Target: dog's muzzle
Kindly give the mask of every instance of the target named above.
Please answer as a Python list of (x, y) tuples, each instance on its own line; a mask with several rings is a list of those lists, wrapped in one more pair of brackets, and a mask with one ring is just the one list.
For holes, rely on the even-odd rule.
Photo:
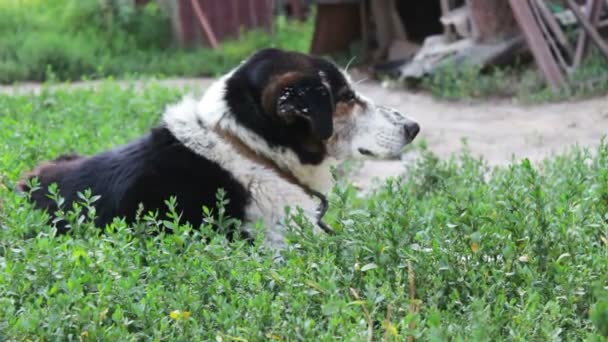
[(404, 138), (406, 144), (412, 142), (420, 132), (420, 127), (418, 123), (412, 120), (398, 111), (394, 109), (387, 107), (382, 106), (378, 106), (380, 113), (390, 122), (395, 125), (399, 126), (403, 125)]

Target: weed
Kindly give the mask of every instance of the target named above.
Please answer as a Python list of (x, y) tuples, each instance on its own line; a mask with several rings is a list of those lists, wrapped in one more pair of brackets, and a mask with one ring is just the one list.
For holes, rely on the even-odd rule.
[(566, 89), (556, 92), (549, 88), (538, 71), (518, 62), (513, 66), (495, 67), (484, 70), (478, 66), (446, 64), (442, 66), (432, 75), (425, 78), (421, 84), (422, 88), (428, 90), (435, 96), (442, 99), (453, 100), (499, 97), (511, 97), (527, 103), (533, 103), (585, 98), (598, 95), (608, 91), (608, 63), (598, 51), (592, 50), (589, 56), (573, 74), (567, 80), (568, 85)]
[(576, 71), (567, 78), (567, 87), (563, 90), (556, 92), (546, 87), (537, 87), (535, 91), (527, 91), (524, 86), (518, 94), (518, 96), (521, 100), (528, 102), (564, 101), (566, 100), (586, 98), (603, 94), (608, 91), (608, 62), (604, 56), (599, 53), (596, 49), (591, 49), (591, 53)]

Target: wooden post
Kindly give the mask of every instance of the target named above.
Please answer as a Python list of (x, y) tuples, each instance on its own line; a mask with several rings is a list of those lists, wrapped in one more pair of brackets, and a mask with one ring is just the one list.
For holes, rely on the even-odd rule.
[(374, 19), (376, 27), (376, 37), (378, 45), (378, 51), (381, 56), (387, 53), (392, 42), (396, 40), (407, 41), (407, 35), (400, 19), (396, 11), (395, 0), (375, 0), (370, 3), (371, 13)]
[(206, 16), (197, 0), (190, 0), (193, 7), (198, 20), (205, 33), (211, 47), (215, 49), (219, 47), (219, 44)]
[(303, 8), (302, 7), (301, 0), (289, 0), (289, 2), (291, 7), (292, 15), (295, 19), (299, 21), (303, 21), (305, 19), (304, 14)]

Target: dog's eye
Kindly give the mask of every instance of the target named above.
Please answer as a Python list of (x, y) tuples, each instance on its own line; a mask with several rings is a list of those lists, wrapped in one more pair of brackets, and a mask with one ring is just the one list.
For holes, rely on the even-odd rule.
[(350, 102), (355, 100), (356, 98), (355, 93), (352, 91), (346, 91), (339, 96), (339, 101)]

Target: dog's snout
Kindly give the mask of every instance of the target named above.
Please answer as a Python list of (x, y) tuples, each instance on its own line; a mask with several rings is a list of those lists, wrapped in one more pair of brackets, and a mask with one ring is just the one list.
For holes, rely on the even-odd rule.
[(409, 122), (405, 124), (404, 129), (407, 141), (413, 141), (420, 131), (420, 125), (415, 122)]

